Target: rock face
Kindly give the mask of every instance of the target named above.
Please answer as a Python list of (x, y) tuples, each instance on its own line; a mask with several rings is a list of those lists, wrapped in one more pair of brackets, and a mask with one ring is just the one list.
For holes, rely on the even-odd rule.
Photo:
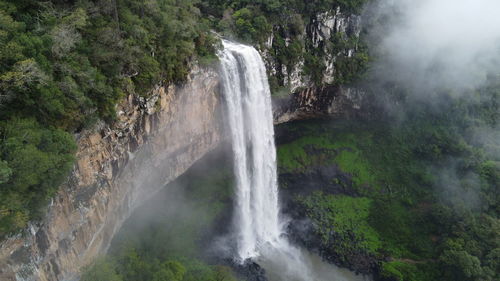
[[(275, 124), (296, 120), (328, 116), (339, 117), (350, 117), (359, 113), (366, 94), (361, 90), (349, 87), (334, 86), (337, 82), (338, 70), (335, 66), (335, 62), (340, 59), (351, 58), (356, 52), (358, 47), (356, 42), (360, 35), (362, 29), (361, 16), (345, 13), (338, 8), (330, 11), (312, 16), (304, 27), (302, 38), (304, 50), (314, 49), (314, 53), (321, 54), (322, 63), (325, 67), (321, 84), (323, 86), (316, 86), (304, 72), (304, 61), (302, 57), (291, 69), (280, 63), (279, 59), (271, 55), (278, 53), (275, 32), (280, 32), (279, 27), (269, 38), (265, 47), (261, 52), (266, 62), (269, 74), (275, 76), (281, 85), (288, 89), (292, 94), (273, 98)], [(290, 42), (291, 38), (285, 34), (285, 42)]]
[(342, 48), (335, 50), (337, 48), (331, 48), (333, 36), (340, 36), (342, 40), (349, 40), (349, 38), (359, 38), (361, 30), (361, 20), (360, 16), (342, 13), (339, 7), (336, 10), (320, 14), (313, 18), (308, 26), (307, 34), (311, 39), (313, 48), (322, 48), (325, 54), (324, 63), (326, 69), (323, 74), (323, 78), (322, 82), (326, 84), (330, 84), (334, 83), (337, 75), (334, 64), (337, 59), (342, 56), (349, 57), (353, 56), (357, 49), (357, 45), (351, 46), (348, 44)]
[[(322, 54), (322, 63), (325, 68), (322, 79), (322, 84), (332, 84), (336, 81), (338, 74), (334, 63), (341, 58), (350, 58), (354, 55), (358, 48), (357, 42), (353, 44), (359, 37), (362, 29), (361, 16), (342, 12), (339, 7), (330, 11), (312, 16), (308, 20), (304, 26), (300, 38), (303, 43), (303, 47), (306, 52), (314, 50), (313, 54)], [(293, 93), (300, 89), (314, 87), (314, 84), (311, 79), (304, 71), (304, 58), (300, 58), (297, 63), (291, 66), (287, 66), (276, 57), (270, 54), (280, 54), (278, 38), (275, 33), (284, 33), (283, 29), (278, 26), (273, 31), (261, 53), (265, 59), (269, 74), (276, 77), (280, 85), (287, 88)], [(291, 35), (286, 33), (282, 35), (287, 48), (292, 40)]]
[(111, 127), (104, 125), (95, 130), (82, 133), (78, 138), (77, 163), (68, 181), (61, 189), (48, 208), (47, 215), (40, 223), (31, 226), (24, 234), (9, 238), (0, 244), (0, 280), (40, 280), (44, 281), (73, 280), (77, 278), (80, 268), (90, 262), (106, 250), (114, 234), (136, 206), (181, 174), (200, 158), (219, 144), (222, 138), (220, 116), (222, 109), (219, 94), (219, 81), (217, 72), (211, 69), (194, 69), (185, 86), (158, 87), (148, 99), (131, 96), (118, 105), (118, 122)]
[(353, 88), (338, 86), (327, 86), (319, 88), (317, 87), (308, 88), (293, 94), (287, 97), (277, 98), (273, 99), (274, 114), (275, 124), (285, 123), (290, 121), (313, 118), (319, 118), (328, 116), (333, 117), (355, 117), (356, 115), (363, 114), (362, 108), (365, 102), (365, 93), (361, 90)]

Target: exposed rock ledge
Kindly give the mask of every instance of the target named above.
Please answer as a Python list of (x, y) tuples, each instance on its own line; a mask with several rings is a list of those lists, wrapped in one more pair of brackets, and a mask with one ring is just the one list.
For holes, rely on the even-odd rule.
[(274, 120), (275, 124), (285, 123), (292, 121), (305, 119), (327, 117), (354, 117), (363, 114), (368, 114), (362, 109), (366, 101), (365, 96), (365, 92), (359, 89), (341, 86), (325, 86), (318, 88), (308, 88), (288, 96), (280, 98), (273, 98)]
[(41, 223), (32, 226), (23, 233), (0, 243), (0, 280), (40, 280), (44, 281), (71, 280), (77, 278), (80, 269), (105, 250), (114, 234), (135, 207), (142, 201), (181, 174), (200, 158), (219, 144), (221, 139), (220, 113), (222, 109), (218, 92), (219, 80), (216, 71), (209, 69), (195, 69), (184, 87), (173, 86), (156, 88), (148, 100), (141, 98), (130, 96), (118, 106), (119, 120), (113, 127), (105, 126), (96, 131), (82, 133), (78, 140), (77, 162), (69, 179), (51, 203), (45, 218)]

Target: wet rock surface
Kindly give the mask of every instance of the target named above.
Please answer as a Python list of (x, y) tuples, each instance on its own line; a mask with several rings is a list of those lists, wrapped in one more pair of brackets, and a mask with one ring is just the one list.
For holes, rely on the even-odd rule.
[(346, 241), (335, 233), (331, 233), (331, 243), (325, 244), (321, 243), (321, 238), (315, 230), (314, 224), (298, 209), (292, 216), (293, 219), (288, 226), (288, 231), (289, 239), (295, 243), (319, 255), (327, 262), (343, 267), (347, 268), (357, 273), (369, 275), (375, 273), (378, 267), (378, 259), (361, 251), (354, 250), (347, 253), (340, 254), (334, 250), (335, 244), (350, 243), (355, 240), (355, 237), (351, 237), (348, 241)]
[[(319, 255), (326, 261), (351, 270), (357, 273), (366, 274), (373, 274), (377, 269), (378, 259), (364, 251), (357, 250), (354, 246), (352, 251), (340, 253), (335, 250), (337, 245), (345, 243), (351, 244), (356, 243), (356, 237), (352, 236), (347, 239), (343, 236), (338, 235), (334, 230), (329, 235), (328, 243), (323, 243), (322, 238), (317, 230), (317, 226), (308, 218), (305, 210), (293, 199), (297, 194), (292, 191), (287, 191), (286, 195), (282, 196), (282, 200), (286, 207), (284, 211), (291, 219), (288, 225), (287, 230), (290, 241), (307, 249), (310, 251)], [(347, 194), (351, 195), (355, 193), (350, 190), (340, 189), (335, 189), (333, 193)], [(305, 188), (298, 181), (295, 190)], [(300, 175), (295, 176), (300, 177)]]

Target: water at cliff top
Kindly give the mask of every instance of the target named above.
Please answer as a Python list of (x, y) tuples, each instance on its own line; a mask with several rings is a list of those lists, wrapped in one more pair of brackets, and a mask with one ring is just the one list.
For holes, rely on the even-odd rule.
[(359, 280), (354, 278), (346, 278), (338, 274), (338, 269), (329, 265), (328, 270), (322, 270), (325, 275), (318, 276), (318, 263), (301, 250), (289, 244), (286, 238), (282, 235), (284, 231), (279, 218), (280, 212), (278, 197), (277, 171), (271, 96), (265, 66), (259, 53), (252, 47), (223, 40), (224, 49), (220, 55), (224, 94), (228, 109), (228, 122), (230, 127), (237, 189), (234, 221), (236, 232), (237, 253), (235, 259), (242, 264), (250, 258), (257, 262), (267, 270), (269, 280), (308, 280), (320, 281), (333, 280)]

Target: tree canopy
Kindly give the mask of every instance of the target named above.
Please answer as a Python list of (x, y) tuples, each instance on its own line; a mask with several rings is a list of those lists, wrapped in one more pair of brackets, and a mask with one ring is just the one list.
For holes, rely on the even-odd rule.
[(188, 73), (192, 62), (196, 60), (206, 61), (215, 58), (215, 42), (194, 1), (151, 0), (147, 1), (128, 0), (28, 1), (0, 0), (0, 237), (25, 226), (26, 222), (41, 213), (40, 209), (55, 192), (72, 167), (75, 143), (71, 134), (90, 127), (100, 118), (112, 123), (115, 118), (115, 106), (118, 100), (128, 94), (147, 96), (155, 85), (182, 82)]

